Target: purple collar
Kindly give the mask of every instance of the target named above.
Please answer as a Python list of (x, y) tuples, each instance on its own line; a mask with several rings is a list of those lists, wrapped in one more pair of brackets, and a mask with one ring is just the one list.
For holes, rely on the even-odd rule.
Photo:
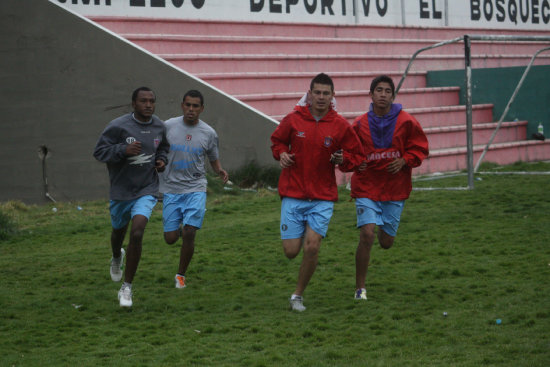
[(371, 103), (368, 114), (368, 122), (374, 147), (378, 149), (381, 148), (387, 148), (391, 147), (395, 127), (398, 115), (402, 109), (402, 104), (392, 104), (389, 113), (383, 116), (377, 116), (373, 110), (373, 104)]

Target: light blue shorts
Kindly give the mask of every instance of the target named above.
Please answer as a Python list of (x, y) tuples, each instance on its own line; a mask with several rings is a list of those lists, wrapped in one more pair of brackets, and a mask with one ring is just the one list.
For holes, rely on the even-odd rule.
[(357, 198), (356, 201), (357, 223), (358, 228), (366, 224), (374, 223), (381, 228), (389, 235), (395, 237), (400, 223), (400, 217), (404, 207), (405, 200), (399, 201), (374, 201), (367, 198)]
[(110, 212), (112, 227), (115, 229), (120, 229), (126, 226), (135, 215), (142, 215), (149, 219), (158, 199), (151, 195), (146, 195), (134, 200), (110, 200)]
[(175, 194), (165, 193), (163, 197), (163, 216), (164, 232), (176, 231), (181, 224), (186, 225), (190, 225), (200, 229), (204, 219), (206, 208), (206, 192), (191, 192), (193, 193)]
[(280, 230), (282, 239), (290, 239), (301, 238), (305, 235), (306, 223), (314, 231), (325, 238), (333, 211), (334, 203), (330, 201), (318, 200), (314, 200), (310, 201), (284, 197), (281, 206), (281, 213)]

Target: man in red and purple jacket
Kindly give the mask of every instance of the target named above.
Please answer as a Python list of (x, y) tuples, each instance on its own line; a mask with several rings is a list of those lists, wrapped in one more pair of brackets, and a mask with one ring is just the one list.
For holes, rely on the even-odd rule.
[(295, 290), (290, 299), (290, 305), (293, 310), (304, 311), (302, 295), (316, 268), (319, 249), (323, 238), (326, 234), (333, 210), (334, 202), (338, 200), (338, 194), (334, 169), (336, 164), (344, 163), (351, 169), (358, 166), (364, 159), (360, 142), (350, 124), (333, 109), (334, 86), (332, 80), (328, 75), (321, 73), (311, 81), (308, 97), (283, 119), (271, 137), (273, 157), (280, 162), (282, 170), (279, 181), (278, 190), (282, 199), (280, 231), (285, 255), (290, 259), (295, 258), (303, 247), (304, 253)]
[[(428, 141), (418, 121), (408, 113), (402, 110), (401, 104), (394, 104), (395, 88), (393, 81), (390, 77), (383, 75), (372, 80), (370, 91), (372, 102), (369, 111), (355, 120), (353, 127), (362, 143), (366, 158), (351, 176), (351, 196), (356, 199), (357, 225), (360, 230), (359, 243), (356, 252), (356, 299), (367, 299), (365, 284), (371, 249), (376, 236), (376, 226), (380, 227), (377, 233), (378, 240), (382, 248), (389, 249), (393, 244), (396, 235), (405, 201), (409, 196), (412, 189), (411, 173), (413, 168), (419, 166), (428, 155)], [(352, 167), (345, 162), (339, 167), (343, 171), (351, 171)]]

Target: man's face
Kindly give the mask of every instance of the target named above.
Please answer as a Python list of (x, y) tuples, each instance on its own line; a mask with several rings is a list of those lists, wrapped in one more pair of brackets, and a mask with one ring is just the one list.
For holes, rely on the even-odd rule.
[(334, 93), (330, 85), (314, 83), (311, 92), (310, 90), (311, 98), (311, 109), (313, 114), (317, 116), (324, 116), (328, 112)]
[(144, 90), (138, 92), (136, 100), (132, 102), (132, 106), (134, 110), (134, 115), (137, 119), (145, 122), (150, 120), (154, 112), (155, 108), (155, 103), (156, 99), (154, 93), (151, 91), (142, 91)]
[(381, 82), (376, 85), (371, 96), (374, 108), (380, 111), (389, 111), (394, 98), (393, 94), (392, 89), (389, 83), (385, 82)]
[(186, 96), (184, 100), (181, 105), (184, 117), (185, 123), (193, 125), (198, 122), (200, 114), (203, 112), (204, 108), (199, 97)]

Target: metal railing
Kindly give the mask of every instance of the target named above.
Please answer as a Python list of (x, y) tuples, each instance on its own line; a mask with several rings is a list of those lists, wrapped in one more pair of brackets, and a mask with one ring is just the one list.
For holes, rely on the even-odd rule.
[(478, 160), (474, 168), (474, 173), (478, 171), (479, 167), (491, 145), (502, 124), (502, 123), (518, 93), (537, 56), (541, 53), (545, 51), (549, 51), (550, 47), (546, 47), (537, 51), (531, 59), (515, 89), (502, 114), (498, 122), (496, 127), (483, 151)]
[[(493, 141), (509, 109), (524, 81), (534, 61), (539, 54), (550, 49), (550, 47), (546, 47), (537, 51), (533, 56), (508, 103), (504, 112), (499, 120), (496, 128), (486, 146), (475, 167), (473, 163), (472, 103), (471, 56), (471, 41), (494, 41), (498, 42), (509, 41), (550, 42), (550, 36), (520, 36), (498, 35), (464, 35), (464, 36), (449, 40), (440, 42), (420, 49), (413, 54), (397, 87), (395, 93), (396, 96), (405, 80), (414, 61), (419, 54), (428, 50), (463, 41), (464, 43), (465, 65), (466, 82), (465, 89), (466, 117), (466, 133), (468, 180), (468, 189), (474, 189), (474, 174), (478, 169), (480, 164)], [(453, 190), (464, 189), (463, 188), (448, 188)]]

